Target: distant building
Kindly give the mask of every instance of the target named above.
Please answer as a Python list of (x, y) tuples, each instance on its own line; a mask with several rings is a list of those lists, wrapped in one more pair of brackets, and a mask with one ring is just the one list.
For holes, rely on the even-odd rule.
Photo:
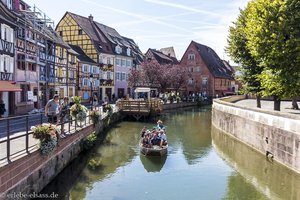
[(176, 58), (176, 56), (175, 52), (174, 47), (169, 47), (165, 48), (161, 48), (160, 51), (161, 52), (164, 54), (174, 58)]
[[(80, 47), (75, 45), (70, 45), (70, 46), (77, 54), (77, 69), (76, 86), (77, 86), (75, 95), (77, 96), (81, 96), (84, 103), (85, 102), (89, 102), (89, 96), (90, 98), (92, 92), (92, 94), (97, 94), (97, 92), (100, 86), (100, 67), (95, 61), (88, 57)], [(92, 79), (91, 77), (92, 74)]]
[(163, 65), (164, 64), (179, 64), (179, 61), (175, 58), (177, 57), (174, 57), (167, 55), (162, 52), (155, 49), (153, 49), (149, 48), (145, 54), (145, 61), (156, 60), (159, 64)]
[(12, 3), (8, 0), (5, 5), (1, 0), (0, 3), (0, 104), (3, 101), (6, 110), (2, 116), (6, 116), (14, 114), (15, 106), (14, 100), (16, 92), (20, 94), (21, 89), (13, 84), (15, 79), (14, 75), (15, 71), (15, 45), (14, 47), (15, 41), (16, 29), (17, 25), (16, 23), (17, 19), (16, 15), (11, 11), (12, 7)]
[(207, 46), (192, 41), (186, 50), (180, 62), (181, 66), (186, 68), (188, 72), (187, 82), (185, 90), (187, 94), (197, 93), (201, 93), (203, 95), (211, 97), (220, 96), (224, 96), (228, 92), (232, 92), (232, 81), (234, 81), (234, 72), (232, 68), (229, 63), (225, 65), (223, 61), (219, 57), (214, 50)]
[[(112, 94), (114, 94), (114, 72), (115, 56), (112, 48), (109, 41), (108, 41), (94, 21), (92, 16), (86, 17), (81, 16), (67, 11), (58, 24), (56, 30), (64, 40), (69, 44), (79, 46), (87, 56), (91, 58), (95, 62), (96, 62), (98, 67), (100, 67), (100, 78), (97, 79), (100, 80), (100, 85), (94, 93), (100, 100), (104, 100), (106, 96), (110, 101), (112, 98)], [(87, 93), (89, 99), (91, 97), (91, 93)], [(97, 77), (92, 79), (96, 79), (92, 81), (96, 81)]]

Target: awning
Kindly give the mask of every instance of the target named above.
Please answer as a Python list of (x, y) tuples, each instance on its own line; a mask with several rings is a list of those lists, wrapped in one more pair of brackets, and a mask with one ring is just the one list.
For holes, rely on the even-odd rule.
[(14, 82), (8, 81), (0, 81), (0, 92), (18, 92), (22, 91), (18, 86), (11, 84)]
[(140, 87), (136, 88), (134, 92), (136, 93), (141, 92), (148, 92), (146, 93), (150, 92), (150, 88), (143, 87)]

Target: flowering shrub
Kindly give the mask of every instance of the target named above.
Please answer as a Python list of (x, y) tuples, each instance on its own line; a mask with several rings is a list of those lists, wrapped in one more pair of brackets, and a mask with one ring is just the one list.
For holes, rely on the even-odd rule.
[(106, 104), (103, 108), (103, 112), (107, 112), (111, 113), (112, 111), (112, 106), (108, 104)]
[(57, 145), (57, 138), (60, 133), (60, 128), (51, 124), (40, 124), (42, 125), (32, 126), (31, 129), (33, 132), (33, 137), (40, 140), (40, 149), (42, 154), (44, 155), (48, 155), (52, 153), (55, 149)]
[(100, 115), (101, 116), (99, 111), (95, 110), (93, 110), (90, 114), (90, 116), (92, 120), (92, 122), (94, 125), (98, 123), (100, 119)]
[(88, 110), (85, 106), (81, 105), (81, 97), (76, 96), (74, 97), (73, 98), (74, 104), (75, 105), (71, 106), (70, 111), (71, 116), (75, 118), (79, 121), (83, 121), (85, 120), (87, 116), (87, 112)]

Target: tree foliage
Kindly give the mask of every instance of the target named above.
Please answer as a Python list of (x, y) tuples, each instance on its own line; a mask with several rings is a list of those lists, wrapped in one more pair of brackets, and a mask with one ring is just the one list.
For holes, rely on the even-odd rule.
[(129, 85), (133, 87), (142, 86), (155, 87), (159, 88), (161, 92), (165, 92), (168, 88), (172, 88), (178, 91), (180, 87), (184, 85), (186, 78), (186, 70), (180, 66), (179, 65), (171, 64), (164, 64), (162, 65), (155, 61), (156, 60), (152, 60), (150, 61), (145, 61), (141, 64), (141, 68), (139, 69), (140, 70), (132, 69), (129, 75)]

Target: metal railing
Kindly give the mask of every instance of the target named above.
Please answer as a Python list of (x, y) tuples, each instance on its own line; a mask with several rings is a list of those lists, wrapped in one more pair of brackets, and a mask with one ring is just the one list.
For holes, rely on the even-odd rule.
[[(33, 133), (31, 130), (31, 126), (34, 126), (45, 123), (48, 123), (48, 117), (45, 116), (45, 113), (40, 113), (36, 114), (26, 115), (21, 116), (5, 118), (0, 118), (0, 167), (5, 163), (10, 163), (12, 159), (17, 158), (25, 154), (26, 155), (36, 150), (37, 145), (40, 144), (38, 140), (33, 138)], [(58, 115), (56, 126), (60, 126), (61, 132), (61, 136), (58, 141), (70, 135), (75, 133), (85, 127), (92, 124), (90, 117), (91, 108), (99, 110), (102, 119), (106, 117), (108, 113), (103, 113), (101, 106), (95, 107), (91, 106), (87, 106), (88, 110), (87, 116), (84, 121), (79, 122), (76, 118), (72, 118), (69, 111), (63, 118)], [(113, 112), (117, 112), (119, 110), (113, 105)]]

